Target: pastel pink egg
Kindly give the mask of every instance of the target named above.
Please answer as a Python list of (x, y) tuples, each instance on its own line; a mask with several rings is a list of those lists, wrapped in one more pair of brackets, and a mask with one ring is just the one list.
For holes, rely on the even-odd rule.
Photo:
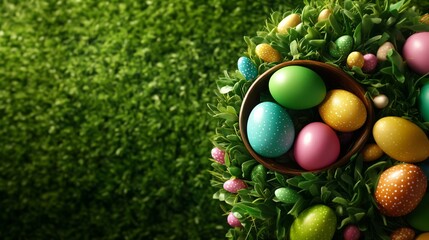
[(420, 32), (412, 35), (407, 39), (403, 47), (403, 55), (409, 67), (414, 71), (420, 74), (425, 74), (429, 72), (429, 32)]
[(221, 164), (225, 164), (225, 152), (216, 147), (211, 150), (211, 152), (212, 158)]
[(230, 212), (227, 218), (227, 220), (228, 224), (232, 227), (242, 227), (242, 225), (238, 218), (235, 217), (232, 212)]
[(334, 130), (323, 122), (314, 122), (305, 126), (299, 133), (294, 146), (294, 156), (297, 163), (304, 169), (309, 171), (322, 169), (334, 163), (338, 158), (340, 151), (340, 142)]

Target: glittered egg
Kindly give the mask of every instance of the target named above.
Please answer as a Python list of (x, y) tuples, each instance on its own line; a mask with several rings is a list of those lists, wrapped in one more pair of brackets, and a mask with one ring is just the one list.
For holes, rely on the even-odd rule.
[(396, 160), (411, 163), (420, 162), (426, 160), (429, 156), (429, 139), (420, 127), (408, 120), (398, 117), (391, 116), (387, 117), (383, 117), (376, 122), (373, 127), (373, 136), (378, 146), (388, 155)]
[(358, 51), (354, 51), (349, 54), (347, 58), (347, 66), (350, 68), (356, 67), (358, 68), (362, 68), (364, 65), (364, 59), (363, 55), (359, 52)]
[(238, 69), (240, 73), (244, 76), (246, 80), (251, 80), (255, 79), (258, 75), (258, 71), (255, 65), (251, 60), (250, 58), (246, 57), (240, 57), (237, 63)]
[(301, 23), (301, 19), (300, 15), (296, 13), (292, 13), (286, 17), (279, 23), (277, 27), (277, 31), (282, 34), (287, 33), (288, 29), (295, 27), (300, 23)]
[(366, 73), (370, 73), (370, 72), (374, 71), (377, 66), (377, 58), (374, 54), (370, 53), (366, 53), (368, 54), (363, 55), (364, 60), (364, 64), (362, 68), (362, 71)]
[(290, 228), (290, 240), (302, 240), (307, 239), (328, 240), (332, 240), (334, 236), (336, 230), (337, 222), (337, 218), (335, 213), (332, 209), (325, 205), (318, 204), (310, 207), (301, 212), (298, 216), (293, 222)]
[(280, 62), (281, 60), (281, 56), (279, 52), (270, 45), (266, 43), (261, 43), (256, 46), (255, 51), (256, 55), (261, 59), (266, 62)]
[(329, 51), (330, 55), (336, 58), (339, 58), (345, 56), (349, 54), (353, 47), (353, 39), (352, 37), (348, 35), (346, 35), (339, 37), (335, 42), (335, 44), (331, 45), (330, 44)]
[(390, 167), (381, 174), (375, 190), (375, 199), (382, 214), (393, 217), (402, 216), (407, 215), (415, 209), (422, 199), (426, 191), (427, 185), (427, 179), (422, 170), (417, 165), (405, 163), (404, 164), (400, 164)]
[(425, 74), (429, 72), (429, 32), (418, 32), (408, 37), (403, 47), (402, 53), (406, 61), (408, 66), (414, 71), (420, 74)]
[(378, 61), (382, 62), (387, 60), (387, 55), (390, 49), (395, 49), (394, 45), (390, 42), (385, 42), (378, 48), (377, 53), (377, 57)]
[(264, 157), (268, 157), (272, 158), (281, 156), (289, 150), (294, 142), (295, 132), (292, 121), (287, 111), (279, 105), (273, 102), (262, 102), (255, 106), (250, 113), (247, 124), (247, 132), (249, 143), (253, 150), (260, 155)]
[(369, 162), (374, 161), (378, 159), (383, 156), (384, 152), (383, 151), (377, 144), (373, 143), (370, 143), (365, 145), (361, 152), (362, 152), (363, 159), (365, 162)]
[(367, 116), (367, 112), (364, 103), (357, 96), (352, 93), (342, 89), (335, 89), (328, 92), (323, 102), (319, 106), (318, 110), (320, 115), (324, 122), (337, 131), (348, 132), (354, 131), (358, 129), (363, 126), (366, 120)]
[(321, 77), (314, 71), (308, 68), (301, 66), (286, 66), (276, 71), (271, 77), (269, 81), (269, 90), (273, 98), (280, 104), (285, 107), (292, 109), (307, 109), (318, 105), (324, 98), (326, 94), (326, 87)]
[(426, 193), (425, 195), (416, 208), (409, 214), (406, 217), (407, 222), (414, 228), (421, 231), (429, 231), (429, 193)]
[(302, 168), (310, 171), (317, 170), (327, 167), (334, 163), (338, 158), (340, 151), (340, 142), (335, 132), (327, 125), (321, 122), (314, 122), (305, 126), (299, 133), (296, 139), (294, 147), (294, 154), (295, 160)]
[(429, 83), (426, 83), (421, 89), (419, 97), (418, 102), (420, 113), (423, 119), (427, 122), (429, 122)]

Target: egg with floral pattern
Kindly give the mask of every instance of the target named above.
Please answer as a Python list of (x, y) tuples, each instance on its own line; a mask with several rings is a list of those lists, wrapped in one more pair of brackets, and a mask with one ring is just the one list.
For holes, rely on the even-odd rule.
[(427, 178), (421, 169), (414, 164), (404, 163), (405, 164), (400, 164), (390, 167), (381, 174), (375, 190), (375, 199), (379, 207), (381, 213), (387, 216), (395, 217), (407, 215), (415, 209), (422, 199), (426, 191), (427, 185)]
[(274, 158), (282, 155), (290, 149), (295, 139), (295, 132), (293, 123), (286, 109), (274, 102), (262, 102), (255, 106), (250, 113), (247, 124), (247, 132), (249, 143), (253, 150), (261, 156)]

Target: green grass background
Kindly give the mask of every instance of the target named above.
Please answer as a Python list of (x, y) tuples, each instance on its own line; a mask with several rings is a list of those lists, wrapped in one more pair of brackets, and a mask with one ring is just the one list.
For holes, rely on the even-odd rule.
[(2, 0), (0, 4), (0, 239), (223, 239), (227, 230), (226, 217), (212, 197), (214, 191), (210, 186), (209, 159), (212, 146), (209, 140), (216, 124), (208, 114), (207, 103), (216, 103), (215, 80), (226, 70), (236, 70), (236, 61), (246, 49), (243, 35), (254, 35), (257, 30), (262, 29), (271, 11), (285, 9), (286, 1), (174, 0), (121, 1), (71, 0)]

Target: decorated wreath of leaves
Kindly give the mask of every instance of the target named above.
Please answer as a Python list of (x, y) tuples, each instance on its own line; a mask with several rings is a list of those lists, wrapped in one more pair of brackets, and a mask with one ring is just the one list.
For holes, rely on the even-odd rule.
[[(318, 173), (304, 173), (298, 176), (285, 175), (267, 169), (256, 161), (248, 152), (241, 139), (238, 120), (242, 101), (253, 81), (247, 80), (239, 70), (226, 73), (218, 79), (217, 104), (208, 104), (211, 116), (219, 120), (216, 132), (211, 138), (214, 146), (225, 153), (224, 162), (213, 161), (211, 170), (213, 187), (220, 188), (212, 197), (219, 200), (226, 217), (231, 211), (242, 227), (231, 228), (226, 235), (229, 239), (288, 239), (291, 225), (296, 217), (309, 207), (318, 204), (324, 204), (334, 210), (337, 220), (334, 238), (339, 240), (345, 227), (351, 224), (357, 226), (364, 236), (369, 239), (390, 239), (389, 234), (400, 226), (408, 226), (404, 219), (388, 217), (380, 213), (374, 197), (374, 193), (377, 182), (384, 170), (399, 162), (385, 155), (375, 163), (364, 162), (361, 153), (353, 155), (347, 165)], [(316, 60), (337, 66), (349, 74), (366, 89), (367, 95), (371, 99), (381, 93), (385, 94), (390, 101), (388, 106), (376, 111), (377, 119), (386, 116), (398, 116), (408, 119), (420, 127), (427, 135), (429, 131), (429, 124), (422, 119), (417, 104), (421, 85), (429, 81), (429, 77), (410, 71), (404, 64), (404, 60), (399, 51), (394, 49), (401, 49), (407, 37), (415, 32), (429, 31), (429, 25), (421, 21), (422, 13), (408, 0), (392, 1), (345, 0), (347, 1), (305, 1), (305, 6), (301, 9), (292, 9), (286, 12), (274, 12), (266, 22), (264, 28), (252, 37), (243, 37), (248, 49), (243, 55), (252, 60), (260, 74), (275, 66), (277, 62), (265, 62), (256, 54), (257, 44), (268, 43), (281, 54), (283, 62), (297, 60)], [(391, 42), (395, 48), (386, 51), (386, 61), (379, 63), (378, 70), (370, 73), (362, 71), (361, 67), (346, 65), (347, 55), (333, 56), (332, 49), (338, 49), (336, 40), (345, 35), (353, 37), (353, 50), (361, 52), (376, 53), (383, 43)], [(301, 16), (301, 25), (288, 29), (287, 34), (279, 34), (277, 28), (282, 20), (295, 12)], [(228, 191), (223, 188), (225, 182), (235, 178), (244, 180), (245, 186), (234, 193)], [(318, 19), (321, 12), (327, 8), (331, 13), (323, 20)], [(293, 199), (286, 198), (281, 192), (288, 193)]]

